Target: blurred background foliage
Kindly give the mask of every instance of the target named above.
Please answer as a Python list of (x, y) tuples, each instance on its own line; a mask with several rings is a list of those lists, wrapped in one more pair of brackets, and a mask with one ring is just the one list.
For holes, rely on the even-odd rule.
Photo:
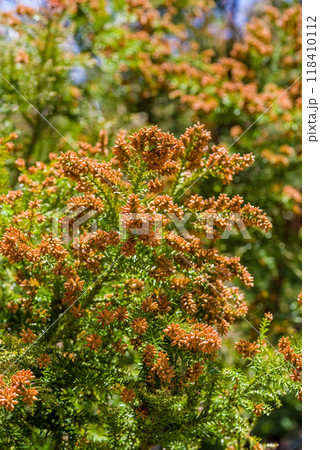
[[(144, 125), (157, 124), (160, 128), (178, 135), (199, 119), (210, 130), (214, 144), (241, 153), (253, 152), (256, 164), (237, 176), (232, 187), (211, 176), (191, 189), (205, 196), (207, 190), (243, 196), (247, 202), (258, 203), (267, 213), (274, 228), (269, 234), (251, 234), (251, 239), (247, 240), (239, 233), (224, 241), (224, 251), (238, 254), (255, 278), (255, 287), (245, 294), (250, 307), (248, 320), (256, 325), (266, 310), (274, 313), (274, 336), (300, 331), (301, 324), (296, 301), (301, 285), (300, 229), (301, 222), (301, 5), (298, 1), (202, 0), (91, 0), (11, 1), (0, 2), (0, 118), (0, 136), (18, 131), (20, 137), (13, 153), (2, 156), (10, 171), (12, 187), (16, 182), (14, 162), (17, 157), (24, 157), (30, 166), (36, 160), (47, 160), (51, 153), (75, 144), (79, 140), (96, 141), (99, 130), (106, 129), (111, 143), (115, 138), (115, 130), (122, 128), (131, 132)], [(284, 409), (261, 421), (257, 433), (281, 441), (281, 448), (299, 448), (300, 406), (284, 398)], [(247, 336), (252, 330), (243, 323), (243, 335)]]

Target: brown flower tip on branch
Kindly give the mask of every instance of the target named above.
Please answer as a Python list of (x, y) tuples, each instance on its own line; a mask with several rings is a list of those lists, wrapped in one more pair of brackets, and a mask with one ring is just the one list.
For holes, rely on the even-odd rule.
[(38, 364), (40, 369), (45, 368), (51, 363), (51, 359), (49, 355), (45, 354), (41, 354), (41, 355), (38, 359), (37, 357)]
[(39, 399), (35, 396), (39, 393), (31, 384), (35, 378), (34, 374), (29, 370), (21, 370), (12, 375), (10, 379), (6, 379), (4, 376), (0, 376), (0, 407), (5, 407), (6, 410), (13, 411), (18, 404), (21, 397), (22, 401), (29, 406)]
[(121, 393), (121, 398), (123, 401), (127, 403), (131, 403), (134, 399), (136, 395), (134, 390), (130, 389), (129, 389), (126, 387), (124, 387)]
[(253, 358), (258, 352), (259, 354), (259, 343), (253, 342), (252, 344), (251, 342), (240, 339), (239, 341), (235, 343), (235, 349), (236, 349), (238, 353), (242, 354), (245, 358)]
[(111, 303), (109, 302), (106, 306), (106, 308), (101, 312), (99, 314), (97, 318), (97, 321), (103, 326), (101, 327), (105, 327), (105, 325), (110, 325), (114, 320), (116, 316), (116, 314), (115, 312), (108, 309)]
[(145, 333), (149, 327), (149, 326), (145, 318), (137, 318), (133, 320), (132, 324), (132, 328), (134, 332), (141, 335)]
[(273, 316), (271, 312), (266, 313), (264, 315), (265, 319), (269, 321), (270, 322), (272, 322), (273, 318)]
[(152, 364), (149, 380), (152, 384), (154, 380), (154, 376), (157, 375), (163, 384), (164, 383), (170, 384), (172, 379), (175, 375), (175, 373), (174, 369), (170, 366), (169, 362), (169, 358), (166, 352), (160, 351), (158, 355), (157, 360)]
[(284, 356), (285, 360), (289, 362), (293, 366), (293, 370), (289, 377), (294, 381), (301, 383), (302, 379), (302, 354), (295, 352), (288, 337), (282, 337), (278, 343), (278, 348), (280, 352)]
[(87, 342), (86, 347), (88, 347), (92, 350), (96, 350), (101, 346), (102, 342), (101, 336), (100, 336), (95, 333), (96, 334), (91, 334), (85, 338)]
[(253, 413), (257, 416), (261, 416), (262, 412), (263, 414), (264, 408), (262, 403), (260, 404), (255, 404), (254, 407)]
[(302, 306), (302, 292), (301, 292), (298, 297), (297, 301), (300, 306)]
[(198, 351), (202, 353), (212, 354), (217, 352), (217, 351), (221, 346), (222, 339), (218, 334), (211, 326), (201, 323), (192, 324), (190, 327), (191, 331), (187, 332), (178, 324), (173, 323), (168, 325), (164, 332), (171, 340), (171, 345), (174, 346), (183, 347), (190, 351)]
[(22, 330), (22, 332), (20, 334), (22, 342), (29, 344), (35, 341), (36, 340), (36, 336), (33, 331), (28, 328), (27, 330)]

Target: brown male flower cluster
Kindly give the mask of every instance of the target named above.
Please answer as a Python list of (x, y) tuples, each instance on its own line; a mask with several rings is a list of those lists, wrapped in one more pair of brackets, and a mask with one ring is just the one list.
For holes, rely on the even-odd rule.
[(6, 231), (0, 243), (0, 249), (1, 253), (9, 259), (13, 263), (17, 262), (24, 258), (30, 258), (31, 254), (30, 252), (31, 250), (28, 239), (21, 231), (12, 226), (10, 226)]
[(20, 334), (22, 342), (29, 344), (35, 341), (36, 340), (36, 336), (33, 331), (28, 328), (27, 330), (22, 330), (22, 332)]
[(151, 344), (148, 344), (143, 350), (143, 359), (144, 363), (148, 366), (152, 365), (154, 361), (154, 358), (157, 352), (155, 347)]
[(197, 304), (193, 298), (192, 295), (192, 293), (187, 293), (185, 294), (184, 294), (181, 301), (182, 309), (184, 309), (188, 314), (192, 315), (196, 313), (198, 309)]
[(123, 355), (125, 352), (127, 348), (127, 344), (123, 343), (122, 339), (120, 337), (116, 342), (112, 343), (114, 344), (112, 345), (115, 350), (115, 352)]
[(259, 344), (255, 342), (251, 343), (251, 342), (240, 339), (239, 341), (235, 343), (235, 349), (236, 349), (238, 353), (242, 354), (245, 358), (253, 358), (258, 352), (259, 354)]
[(145, 318), (137, 318), (135, 319), (134, 319), (131, 325), (134, 332), (141, 335), (145, 333), (149, 327), (149, 326)]
[(123, 137), (116, 141), (114, 149), (114, 153), (118, 159), (120, 167), (124, 168), (129, 164), (135, 156), (142, 158), (148, 169), (162, 175), (171, 175), (175, 173), (179, 170), (180, 166), (176, 160), (178, 155), (180, 155), (182, 150), (182, 143), (171, 134), (162, 132), (156, 125), (155, 127), (141, 129), (138, 133), (134, 133), (130, 138), (130, 144)]
[(163, 315), (168, 313), (171, 309), (170, 302), (165, 294), (157, 291), (155, 291), (141, 303), (141, 309), (146, 312), (148, 312), (154, 315)]
[(268, 312), (264, 314), (265, 319), (269, 321), (270, 323), (273, 319), (273, 316), (271, 312)]
[(87, 344), (85, 345), (88, 347), (92, 350), (96, 350), (101, 346), (102, 342), (101, 336), (100, 336), (95, 333), (94, 334), (90, 334), (90, 335), (86, 337)]
[(112, 302), (108, 302), (103, 310), (103, 311), (98, 314), (97, 320), (104, 328), (106, 325), (110, 325), (115, 319), (116, 315), (115, 311), (108, 309), (110, 307), (111, 303)]
[(99, 162), (87, 157), (81, 158), (75, 152), (69, 151), (60, 156), (58, 159), (59, 166), (61, 169), (62, 173), (71, 178), (80, 182), (87, 176), (89, 184), (94, 190), (94, 185), (95, 179), (99, 180), (103, 184), (115, 189), (121, 182), (121, 171), (113, 169), (110, 163), (103, 162)]
[[(25, 260), (34, 263), (39, 263), (42, 256), (47, 255), (54, 257), (58, 261), (64, 259), (67, 254), (67, 252), (62, 246), (58, 238), (51, 235), (42, 235), (42, 241), (36, 246), (33, 245), (28, 236), (13, 226), (10, 226), (6, 231), (0, 243), (0, 252), (4, 254), (11, 262), (17, 262), (24, 259)], [(33, 221), (33, 216), (31, 216), (29, 221)]]
[(3, 376), (0, 376), (0, 407), (2, 406), (11, 411), (15, 408), (19, 401), (19, 395), (25, 405), (31, 406), (33, 402), (39, 399), (35, 396), (39, 393), (35, 388), (31, 386), (31, 382), (36, 378), (30, 370), (19, 370), (16, 374), (12, 375), (11, 379), (5, 380)]
[(165, 335), (171, 339), (171, 345), (191, 351), (198, 351), (205, 354), (215, 354), (221, 346), (222, 339), (218, 334), (211, 326), (201, 323), (192, 324), (190, 327), (192, 331), (188, 332), (179, 326), (179, 324), (171, 323), (164, 331)]
[(194, 364), (194, 365), (187, 369), (185, 376), (188, 382), (196, 382), (201, 375), (203, 374), (204, 370), (204, 365), (203, 365), (199, 362), (198, 362)]
[(49, 355), (45, 354), (40, 354), (42, 355), (38, 358), (37, 359), (38, 364), (40, 369), (45, 368), (51, 363), (51, 359)]
[(121, 398), (124, 402), (129, 403), (130, 403), (134, 400), (135, 396), (136, 395), (134, 390), (130, 389), (129, 389), (126, 387), (124, 387), (121, 393)]
[(203, 163), (202, 159), (204, 155), (203, 154), (208, 151), (208, 144), (211, 137), (211, 133), (204, 129), (204, 125), (196, 124), (196, 125), (187, 129), (185, 133), (181, 136), (181, 140), (183, 144), (184, 148), (184, 156), (187, 162), (185, 168), (190, 170), (194, 170), (200, 168)]
[(117, 310), (115, 311), (115, 315), (116, 319), (120, 322), (123, 322), (127, 320), (129, 316), (129, 313), (126, 307), (124, 306), (119, 306)]
[(249, 203), (243, 205), (244, 201), (243, 198), (238, 195), (230, 198), (225, 194), (220, 194), (217, 199), (213, 198), (207, 200), (205, 205), (201, 204), (202, 216), (204, 221), (203, 226), (207, 233), (212, 234), (216, 229), (225, 231), (235, 224), (239, 226), (256, 227), (266, 231), (271, 229), (272, 225), (266, 215), (261, 209), (253, 206)]
[(255, 403), (253, 412), (256, 416), (260, 417), (264, 410), (264, 408), (262, 402), (261, 404), (256, 405)]
[(169, 358), (166, 352), (161, 351), (158, 353), (157, 360), (152, 364), (149, 380), (152, 384), (154, 382), (154, 378), (156, 374), (157, 375), (161, 381), (161, 382), (170, 384), (172, 379), (175, 375), (175, 373), (174, 369), (170, 366), (169, 362)]
[(150, 275), (158, 281), (164, 281), (174, 273), (175, 273), (175, 269), (174, 265), (171, 260), (167, 258), (164, 254), (160, 255), (155, 258), (155, 267), (150, 271)]
[(301, 383), (302, 379), (302, 355), (296, 353), (291, 345), (290, 339), (287, 337), (282, 337), (278, 343), (278, 348), (280, 352), (284, 356), (285, 360), (289, 362), (293, 366), (293, 370), (289, 377), (294, 381)]
[(156, 212), (159, 213), (161, 212), (167, 214), (174, 214), (180, 220), (183, 216), (183, 211), (174, 201), (173, 197), (168, 195), (159, 195), (155, 197), (150, 206), (151, 209)]
[(16, 199), (20, 198), (23, 194), (24, 193), (20, 190), (15, 190), (17, 191), (10, 191), (6, 194), (4, 194), (0, 195), (0, 203), (5, 203), (11, 205), (13, 205)]
[(101, 261), (103, 257), (103, 252), (110, 246), (115, 246), (119, 244), (120, 240), (118, 231), (112, 230), (107, 232), (103, 230), (99, 229), (92, 233), (88, 233), (84, 232), (79, 238), (75, 239), (73, 244), (74, 250), (77, 255), (78, 262), (82, 265), (86, 266), (86, 268), (96, 273), (100, 270), (101, 266)]
[(69, 278), (69, 280), (64, 283), (65, 290), (65, 294), (63, 300), (63, 302), (67, 303), (70, 306), (77, 298), (81, 292), (82, 292), (85, 281), (80, 279), (80, 278), (77, 274), (76, 276)]
[[(71, 198), (68, 202), (68, 206), (70, 210), (74, 209), (75, 208), (82, 208), (87, 211), (92, 210), (101, 213), (104, 209), (104, 205), (101, 199), (92, 195), (87, 195), (85, 196), (79, 197), (75, 197)], [(77, 218), (79, 217), (78, 215)]]
[(154, 228), (154, 217), (146, 212), (147, 208), (142, 204), (138, 196), (134, 194), (129, 194), (126, 205), (121, 208), (121, 226), (123, 230), (127, 230), (129, 237), (122, 247), (124, 256), (131, 256), (136, 250), (136, 245), (139, 241), (148, 246), (153, 247), (159, 244), (159, 239), (156, 234)]

